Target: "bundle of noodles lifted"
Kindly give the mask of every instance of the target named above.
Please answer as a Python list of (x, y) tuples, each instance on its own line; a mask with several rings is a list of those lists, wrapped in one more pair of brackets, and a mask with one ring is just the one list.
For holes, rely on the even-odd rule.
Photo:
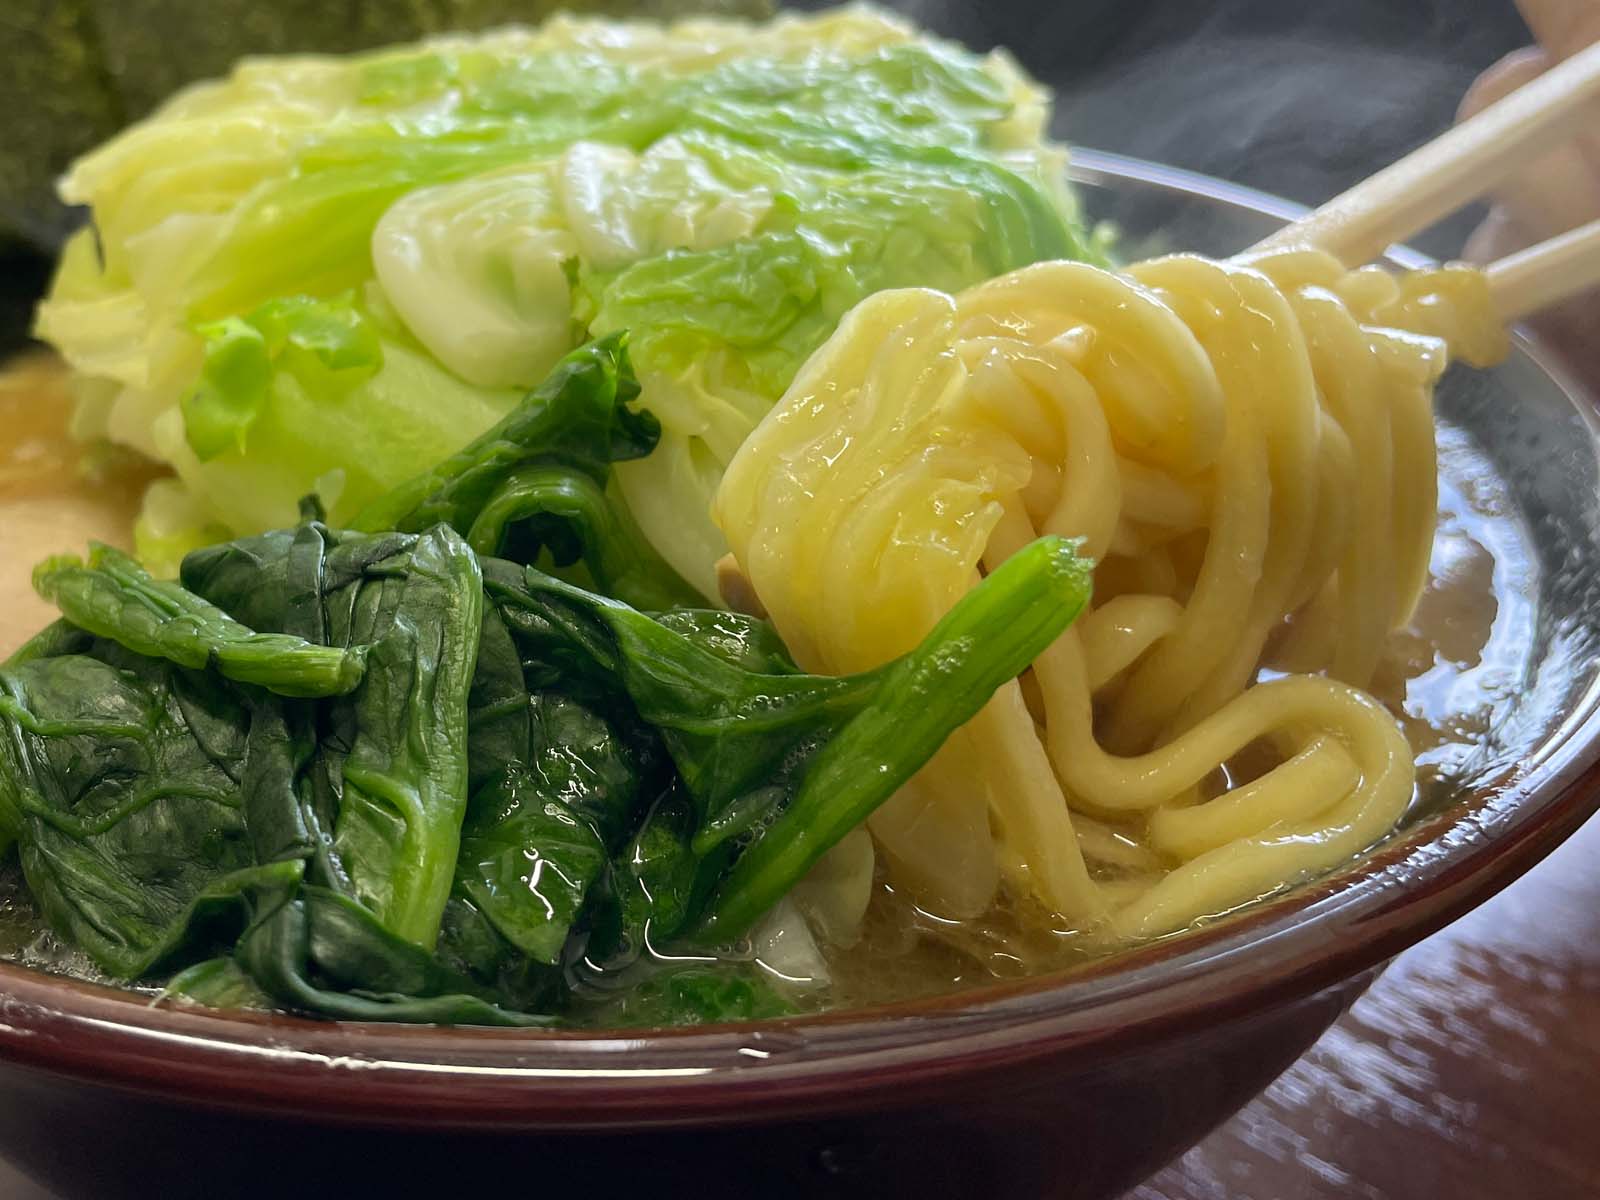
[(857, 305), (732, 460), (714, 510), (743, 573), (802, 667), (833, 674), (863, 670), (910, 649), (982, 574), (1043, 533), (1076, 537), (1096, 561), (1094, 606), (964, 728), (868, 822), (893, 884), (939, 917), (973, 918), (1004, 896), (1034, 899), (1078, 930), (1119, 940), (1172, 932), (1340, 864), (1388, 834), (1413, 796), (1413, 756), (1393, 716), (1365, 691), (1390, 632), (1406, 621), (1425, 583), (1436, 514), (1432, 390), (1450, 355), (1485, 366), (1506, 352), (1481, 274), (1458, 266), (1394, 277), (1374, 267), (1350, 272), (1324, 253), (1299, 249), (1218, 262), (1180, 254), (1114, 273), (1064, 261), (1026, 267), (954, 296), (923, 288), (882, 292)]

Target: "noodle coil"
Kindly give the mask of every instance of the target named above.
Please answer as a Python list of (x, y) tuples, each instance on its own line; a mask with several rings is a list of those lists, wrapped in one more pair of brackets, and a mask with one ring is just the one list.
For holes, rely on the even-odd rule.
[(1390, 631), (1405, 622), (1426, 581), (1436, 502), (1431, 391), (1450, 357), (1491, 364), (1507, 347), (1480, 274), (1460, 266), (1394, 276), (1372, 267), (1352, 272), (1319, 251), (1297, 249), (1219, 262), (1180, 254), (1114, 272), (1066, 262), (1035, 264), (954, 295), (914, 288), (879, 293), (857, 305), (732, 460), (713, 511), (741, 568), (797, 659), (808, 670), (851, 672), (879, 664), (911, 647), (986, 570), (1041, 534), (1074, 536), (1097, 562), (1095, 607), (964, 728), (868, 824), (895, 880), (931, 911), (959, 919), (985, 911), (1002, 885), (1083, 927), (1136, 938), (1178, 929), (1342, 862), (1385, 836), (1410, 801), (1415, 773), (1411, 752), (1391, 715), (1365, 691)]

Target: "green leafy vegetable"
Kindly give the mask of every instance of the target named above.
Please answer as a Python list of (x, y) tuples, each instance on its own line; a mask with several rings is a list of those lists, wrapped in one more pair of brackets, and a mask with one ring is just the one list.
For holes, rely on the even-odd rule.
[(162, 998), (186, 1001), (212, 1008), (235, 1008), (270, 1010), (275, 1002), (230, 954), (196, 963), (173, 976), (162, 989)]
[(797, 673), (798, 669), (770, 622), (739, 613), (713, 609), (693, 609), (681, 608), (654, 614), (655, 621), (668, 630), (681, 635), (697, 646), (743, 670), (774, 675)]
[[(284, 0), (267, 8), (250, 0), (213, 0), (205, 22), (196, 22), (191, 0), (28, 0), (10, 5), (0, 35), (0, 53), (11, 67), (0, 81), (0, 99), (12, 125), (0, 164), (0, 231), (23, 234), (47, 249), (73, 222), (52, 195), (55, 180), (72, 160), (190, 82), (225, 72), (242, 54), (341, 53), (389, 43), (396, 39), (533, 22), (559, 10), (658, 18), (713, 12), (758, 17), (772, 10), (763, 0), (550, 0), (366, 0), (358, 9), (331, 8), (319, 0)], [(373, 101), (413, 94), (441, 78), (440, 57), (408, 58), (380, 58), (364, 79), (363, 95)], [(173, 53), (174, 41), (181, 41), (183, 53)]]
[(699, 903), (707, 895), (716, 871), (727, 862), (725, 852), (704, 864), (691, 845), (697, 822), (695, 806), (681, 788), (674, 787), (659, 796), (649, 810), (640, 828), (617, 859), (603, 889), (596, 892), (585, 956), (591, 975), (616, 975), (664, 949), (687, 927)]
[[(301, 503), (301, 523), (189, 553), (176, 582), (161, 582), (115, 550), (42, 564), (35, 582), (65, 613), (0, 668), (0, 839), (15, 842), (29, 887), (51, 927), (122, 979), (172, 972), (167, 992), (194, 1002), (282, 1006), (331, 1018), (522, 1025), (585, 1017), (624, 1022), (754, 1019), (790, 1011), (792, 999), (733, 945), (748, 931), (802, 921), (787, 894), (818, 860), (891, 795), (1005, 681), (1020, 673), (1086, 604), (1090, 569), (1062, 539), (1043, 538), (988, 575), (912, 652), (872, 672), (837, 679), (800, 673), (769, 625), (745, 616), (682, 606), (652, 614), (583, 584), (676, 602), (685, 592), (638, 550), (606, 491), (613, 461), (648, 449), (656, 426), (630, 404), (637, 390), (620, 334), (574, 353), (491, 432), (373, 507), (367, 531), (330, 528), (315, 496)], [(806, 940), (799, 975), (822, 962)], [(567, 580), (540, 569), (567, 562)]]
[(287, 697), (344, 694), (358, 686), (364, 674), (367, 648), (359, 643), (338, 647), (313, 644), (291, 635), (257, 632), (237, 622), (212, 604), (172, 583), (155, 580), (137, 562), (121, 552), (99, 543), (93, 545), (87, 564), (73, 555), (48, 559), (35, 570), (34, 587), (79, 627), (114, 640), (137, 653), (162, 657), (192, 669), (213, 666), (231, 680), (258, 684)]
[[(591, 342), (566, 356), (543, 382), (506, 418), (428, 471), (391, 491), (356, 517), (356, 527), (371, 530), (417, 530), (442, 522), (466, 533), (508, 478), (527, 466), (548, 464), (566, 466), (603, 482), (611, 461), (642, 456), (653, 448), (660, 426), (650, 414), (629, 408), (639, 389), (627, 361), (622, 334)], [(492, 554), (497, 546), (479, 547)]]
[(645, 972), (640, 980), (630, 980), (591, 1000), (590, 1020), (609, 1026), (664, 1026), (763, 1020), (792, 1015), (796, 1007), (784, 997), (758, 967), (690, 964)]
[(623, 690), (643, 721), (659, 730), (702, 820), (715, 820), (748, 789), (768, 777), (800, 745), (823, 735), (860, 708), (871, 693), (870, 677), (837, 678), (749, 672), (638, 611), (532, 570), (490, 559), (484, 566), (484, 588), (529, 660), (546, 665), (554, 677), (596, 676), (607, 686)]
[[(448, 528), (436, 527), (399, 552), (362, 562), (362, 581), (353, 597), (331, 594), (323, 602), (341, 604), (330, 612), (332, 619), (348, 614), (346, 628), (330, 620), (332, 637), (371, 640), (368, 676), (333, 735), (349, 731), (334, 842), (359, 896), (396, 935), (432, 947), (452, 882), (464, 809), (467, 772), (467, 701), (477, 654), (482, 595), (476, 558)], [(337, 552), (329, 558), (333, 570), (344, 566)]]
[(749, 23), (621, 28), (578, 20), (392, 48), (359, 56), (253, 60), (224, 79), (188, 90), (72, 166), (61, 185), (68, 200), (89, 206), (94, 224), (71, 241), (36, 326), (81, 375), (80, 433), (126, 442), (177, 473), (151, 491), (137, 531), (142, 555), (165, 564), (204, 541), (288, 525), (299, 495), (320, 491), (337, 526), (494, 424), (575, 345), (628, 328), (643, 402), (662, 427), (636, 455), (626, 436), (602, 456), (620, 464), (614, 480), (537, 470), (496, 475), (497, 492), (471, 496), (484, 547), (516, 525), (566, 563), (582, 557), (596, 585), (658, 608), (660, 559), (703, 601), (715, 594), (713, 564), (725, 548), (706, 511), (723, 468), (805, 359), (857, 299), (886, 286), (958, 288), (1039, 259), (1095, 257), (1063, 185), (1062, 152), (1045, 140), (1046, 100), (1003, 56), (977, 57), (866, 9)]
[(520, 655), (495, 606), (483, 605), (483, 622), (480, 632), (478, 661), (468, 699), (468, 794), (475, 797), (484, 785), (498, 778), (510, 765), (527, 761), (532, 745), (532, 705)]
[(182, 401), (181, 407), (188, 444), (203, 463), (230, 448), (245, 451), (247, 433), (269, 401), (274, 384), (292, 377), (305, 392), (336, 401), (378, 371), (384, 359), (378, 334), (347, 296), (329, 303), (298, 295), (267, 301), (246, 317), (231, 317), (200, 325), (196, 331), (206, 342), (199, 384)]
[(649, 413), (629, 407), (640, 392), (620, 333), (594, 341), (564, 357), (548, 378), (499, 423), (432, 469), (396, 488), (356, 516), (357, 528), (416, 530), (441, 521), (458, 530), (481, 555), (511, 551), (531, 562), (547, 551), (558, 568), (583, 562), (590, 581), (607, 593), (650, 609), (697, 602), (698, 597), (643, 539), (618, 501), (605, 493), (612, 463), (649, 454), (659, 435), (659, 425)]
[(565, 805), (519, 774), (511, 776), (503, 787), (477, 799), (479, 816), (465, 830), (458, 870), (459, 888), (509, 942), (538, 962), (558, 965), (568, 936), (579, 915), (588, 892), (608, 863), (606, 849), (593, 827)]
[(569, 1015), (569, 994), (564, 972), (530, 958), (502, 936), (474, 905), (457, 892), (447, 905), (436, 954), (441, 962), (460, 977), (470, 980), (479, 994), (496, 996), (499, 1006), (520, 1013), (555, 1013), (564, 1018)]
[(214, 929), (226, 944), (242, 925), (241, 897), (256, 885), (297, 880), (300, 862), (255, 864), (237, 786), (249, 718), (230, 687), (214, 676), (131, 654), (115, 644), (81, 634), (63, 638), (55, 653), (36, 654), (0, 670), (0, 715), (5, 725), (0, 747), (0, 803), (6, 826), (16, 832), (26, 881), (52, 926), (114, 975), (137, 977)]
[[(316, 491), (331, 514), (342, 522), (407, 478), (434, 466), (444, 448), (462, 443), (464, 431), (486, 429), (515, 407), (523, 393), (521, 388), (485, 389), (466, 384), (417, 345), (370, 290), (319, 299), (297, 294), (268, 302), (246, 315), (277, 331), (257, 342), (255, 326), (238, 317), (251, 350), (231, 379), (222, 379), (211, 365), (225, 339), (186, 331), (200, 342), (193, 358), (202, 374), (180, 402), (196, 419), (195, 425), (142, 409), (130, 416), (130, 399), (87, 385), (76, 417), (83, 432), (92, 436), (102, 400), (128, 419), (135, 449), (175, 465), (179, 478), (159, 481), (148, 491), (136, 530), (140, 555), (158, 573), (175, 571), (184, 552), (244, 532), (269, 529), (293, 523), (300, 497)], [(337, 366), (342, 351), (325, 344), (331, 329), (348, 328), (353, 361)], [(198, 320), (196, 331), (216, 328)], [(413, 405), (402, 420), (396, 410)]]
[(587, 581), (604, 593), (651, 611), (701, 603), (701, 598), (655, 551), (632, 520), (621, 498), (578, 473), (556, 467), (529, 467), (510, 475), (480, 512), (469, 530), (469, 542), (482, 553), (509, 553), (521, 559), (536, 560), (546, 551), (557, 570), (582, 562), (587, 572)]
[[(686, 939), (704, 946), (736, 939), (931, 754), (942, 740), (1059, 633), (1087, 599), (1088, 569), (1060, 539), (1043, 539), (988, 576), (912, 654), (865, 675), (836, 679), (802, 675), (750, 619), (683, 609), (660, 620), (515, 563), (477, 557), (443, 524), (422, 533), (338, 534), (315, 522), (191, 555), (184, 579), (208, 597), (261, 624), (370, 647), (366, 676), (352, 694), (296, 700), (137, 652), (64, 624), (46, 631), (0, 672), (0, 823), (17, 837), (28, 882), (52, 925), (116, 975), (135, 978), (163, 964), (206, 959), (173, 985), (195, 999), (254, 996), (333, 1017), (507, 1024), (545, 1021), (567, 1003), (563, 974), (580, 958), (579, 990), (616, 996), (629, 979), (654, 981), (614, 1015), (768, 1013), (770, 995), (727, 977), (658, 978), (644, 961)], [(494, 734), (474, 744), (468, 726), (479, 718)], [(175, 600), (191, 608), (200, 598), (166, 584)]]
[(197, 552), (184, 563), (183, 580), (194, 591), (269, 628), (295, 626), (334, 645), (367, 645), (367, 675), (348, 700), (325, 711), (322, 774), (334, 808), (330, 870), (396, 934), (426, 947), (432, 946), (451, 886), (465, 804), (468, 741), (467, 712), (482, 623), (482, 598), (477, 559), (456, 534), (441, 524), (422, 534), (339, 535), (316, 523)]
[(1092, 590), (1089, 564), (1075, 554), (1074, 543), (1044, 537), (1011, 557), (964, 597), (913, 651), (876, 672), (875, 700), (815, 754), (790, 803), (720, 883), (702, 923), (701, 936), (712, 941), (740, 934), (785, 893), (827, 850), (868, 816), (942, 744), (949, 733), (973, 716), (1001, 684), (1022, 672), (1087, 605)]
[[(702, 938), (727, 940), (745, 932), (833, 845), (891, 795), (1006, 680), (1018, 675), (1081, 611), (1090, 596), (1090, 570), (1070, 542), (1047, 537), (1017, 555), (961, 600), (915, 651), (871, 673), (841, 678), (755, 671), (637, 611), (529, 569), (491, 560), (484, 565), (484, 589), (529, 661), (562, 678), (599, 675), (599, 685), (621, 689), (640, 719), (655, 729), (672, 758), (685, 794), (659, 803), (627, 858), (637, 885), (619, 888), (623, 931), (643, 925), (627, 915), (631, 897), (649, 896), (657, 934), (665, 940), (683, 930), (690, 915), (701, 916)], [(702, 915), (697, 893), (709, 862), (720, 882)], [(736, 849), (732, 870), (722, 875), (723, 856)]]
[(267, 994), (282, 1004), (336, 1018), (450, 1024), (533, 1026), (550, 1024), (548, 1016), (508, 1011), (474, 992), (474, 984), (414, 945), (385, 930), (364, 907), (336, 893), (313, 886), (264, 896), (263, 911), (239, 941), (235, 957)]

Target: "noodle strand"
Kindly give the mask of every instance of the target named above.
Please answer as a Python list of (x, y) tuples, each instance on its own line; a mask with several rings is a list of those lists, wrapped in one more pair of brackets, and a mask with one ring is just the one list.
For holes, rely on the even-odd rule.
[[(1349, 272), (1324, 253), (1298, 250), (1218, 262), (1180, 254), (1114, 273), (1074, 263), (1039, 263), (952, 296), (922, 289), (877, 294), (854, 308), (732, 460), (714, 513), (747, 576), (803, 668), (839, 672), (873, 667), (914, 644), (979, 576), (1043, 533), (1073, 536), (1097, 563), (1095, 605), (956, 735), (868, 824), (895, 880), (931, 911), (958, 918), (982, 913), (1001, 886), (1033, 897), (1078, 927), (1128, 939), (1170, 932), (1337, 865), (1388, 834), (1413, 795), (1414, 759), (1392, 715), (1362, 690), (1426, 583), (1436, 501), (1431, 390), (1451, 353), (1484, 364), (1505, 352), (1481, 276), (1459, 267), (1393, 277), (1372, 269)], [(1259, 680), (1269, 657), (1297, 673)]]

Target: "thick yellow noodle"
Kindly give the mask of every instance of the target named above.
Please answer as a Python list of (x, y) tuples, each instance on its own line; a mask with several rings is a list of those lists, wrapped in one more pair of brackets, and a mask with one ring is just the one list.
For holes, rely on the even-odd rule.
[(1506, 349), (1480, 274), (1460, 266), (1403, 275), (1347, 270), (1323, 253), (1299, 250), (1219, 262), (1181, 254), (1113, 273), (1070, 262), (1034, 265), (953, 296), (921, 289), (880, 293), (856, 307), (739, 451), (722, 483), (714, 511), (738, 562), (802, 667), (836, 673), (868, 668), (910, 648), (986, 569), (1042, 533), (1076, 536), (1097, 563), (1095, 607), (965, 727), (868, 824), (895, 880), (932, 911), (955, 918), (982, 913), (1002, 883), (1085, 928), (1143, 937), (1180, 928), (1344, 861), (1390, 831), (1413, 793), (1413, 755), (1389, 712), (1363, 692), (1391, 630), (1406, 620), (1426, 581), (1436, 502), (1431, 391), (1450, 354), (1487, 365)]

